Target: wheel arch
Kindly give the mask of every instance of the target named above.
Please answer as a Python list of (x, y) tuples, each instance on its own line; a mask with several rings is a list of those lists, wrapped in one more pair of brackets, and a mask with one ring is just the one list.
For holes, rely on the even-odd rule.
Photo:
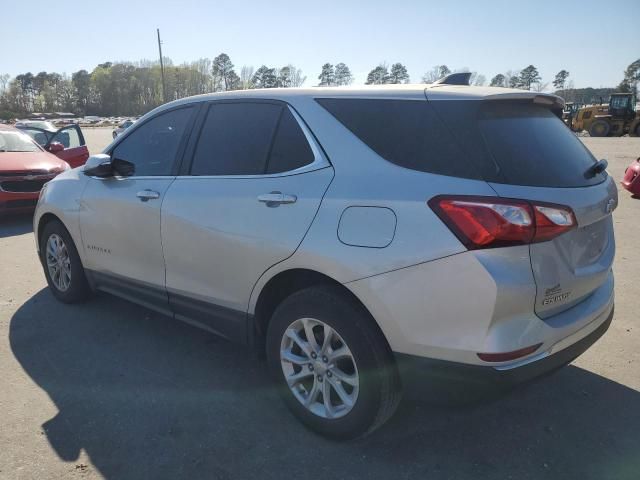
[(333, 287), (356, 304), (366, 313), (374, 326), (385, 339), (388, 346), (388, 341), (381, 328), (368, 308), (351, 290), (341, 283), (327, 275), (314, 270), (302, 268), (292, 268), (277, 273), (266, 282), (258, 294), (253, 311), (252, 333), (254, 345), (259, 349), (263, 349), (267, 329), (273, 313), (279, 304), (291, 295), (298, 291), (315, 286), (326, 286)]
[[(47, 224), (52, 221), (58, 221), (64, 225), (64, 223), (56, 214), (49, 212), (45, 212), (38, 220), (37, 229), (35, 233), (36, 237), (36, 242), (38, 251), (39, 253), (41, 247), (40, 242), (42, 235), (44, 229)], [(66, 226), (64, 227), (68, 230)]]

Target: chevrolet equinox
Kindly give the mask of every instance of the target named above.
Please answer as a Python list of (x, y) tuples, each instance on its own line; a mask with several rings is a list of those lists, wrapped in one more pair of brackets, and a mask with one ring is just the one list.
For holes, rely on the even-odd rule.
[(435, 84), (346, 88), (278, 89), (219, 93), (181, 99), (156, 108), (122, 133), (102, 153), (44, 185), (33, 221), (37, 247), (49, 287), (56, 298), (65, 303), (81, 302), (96, 290), (118, 295), (226, 338), (265, 351), (269, 368), (287, 406), (305, 425), (324, 435), (341, 438), (361, 437), (384, 423), (396, 410), (405, 373), (426, 374), (436, 368), (469, 375), (473, 379), (519, 381), (536, 377), (571, 362), (606, 331), (613, 315), (614, 301), (612, 212), (617, 205), (617, 191), (603, 160), (597, 161), (561, 120), (563, 100), (548, 94), (498, 88), (475, 87), (444, 81)]

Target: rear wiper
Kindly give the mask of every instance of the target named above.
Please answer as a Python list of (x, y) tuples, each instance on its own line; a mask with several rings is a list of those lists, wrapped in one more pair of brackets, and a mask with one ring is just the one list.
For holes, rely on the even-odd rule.
[(598, 174), (602, 173), (607, 169), (608, 165), (608, 161), (604, 159), (600, 159), (602, 160), (599, 160), (590, 167), (589, 168), (586, 173), (588, 177), (592, 177)]

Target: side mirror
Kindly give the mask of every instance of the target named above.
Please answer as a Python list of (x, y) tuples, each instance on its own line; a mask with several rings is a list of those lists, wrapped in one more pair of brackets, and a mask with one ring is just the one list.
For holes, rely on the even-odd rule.
[(103, 154), (97, 154), (89, 157), (84, 166), (83, 173), (88, 176), (92, 176), (102, 178), (112, 177), (114, 173), (111, 158), (109, 155)]
[(114, 158), (111, 162), (112, 167), (114, 172), (119, 176), (126, 177), (134, 175), (135, 171), (135, 165), (131, 162), (122, 159)]
[(52, 142), (46, 147), (47, 151), (54, 154), (62, 151), (66, 149), (65, 148), (63, 144), (59, 142)]

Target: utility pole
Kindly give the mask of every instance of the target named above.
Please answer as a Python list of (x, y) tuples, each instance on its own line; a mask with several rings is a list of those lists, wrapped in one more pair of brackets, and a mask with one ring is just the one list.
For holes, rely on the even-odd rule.
[(165, 104), (167, 102), (166, 91), (166, 87), (164, 71), (163, 60), (160, 35), (159, 29), (157, 29), (157, 38), (159, 51), (159, 55), (161, 70), (163, 100)]

